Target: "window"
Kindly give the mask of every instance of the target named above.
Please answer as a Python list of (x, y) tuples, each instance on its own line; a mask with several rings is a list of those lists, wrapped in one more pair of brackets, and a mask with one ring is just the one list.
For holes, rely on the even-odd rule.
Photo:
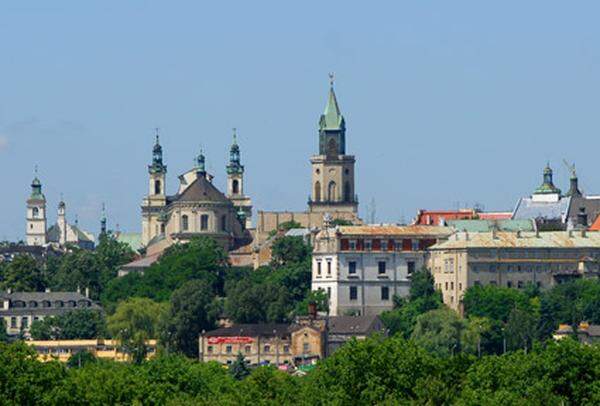
[(348, 273), (351, 274), (356, 274), (356, 262), (354, 261), (350, 261), (348, 264)]
[(271, 349), (270, 345), (264, 345), (263, 350), (265, 353), (269, 353), (271, 350)]
[(246, 345), (245, 348), (245, 353), (249, 354), (251, 351), (251, 347), (250, 345)]
[(350, 183), (346, 181), (344, 185), (344, 201), (347, 202), (351, 202), (351, 190)]
[(448, 290), (448, 282), (445, 282), (445, 290)]
[(349, 249), (353, 251), (356, 250), (356, 245), (357, 245), (355, 240), (350, 240), (349, 243)]
[(385, 301), (389, 300), (389, 287), (385, 286), (381, 287), (381, 300), (385, 300)]
[(210, 354), (214, 353), (213, 352), (213, 346), (209, 345), (207, 348), (207, 352)]
[(317, 261), (317, 275), (319, 275), (319, 277), (322, 273), (322, 265), (321, 261)]
[(331, 275), (331, 261), (327, 261), (327, 274), (328, 276)]
[(380, 250), (382, 251), (386, 251), (388, 247), (388, 241), (386, 240), (381, 240), (380, 245)]
[(331, 287), (327, 287), (327, 297), (330, 298), (331, 296)]
[(474, 286), (481, 286), (481, 282), (477, 280), (475, 281), (474, 282)]
[(200, 216), (200, 229), (203, 230), (207, 230), (208, 228), (208, 220), (209, 218), (207, 214), (204, 214)]
[(221, 231), (227, 231), (227, 219), (226, 215), (222, 215), (221, 218)]
[(10, 322), (10, 327), (14, 329), (15, 328), (17, 328), (17, 318), (15, 317), (11, 317)]
[(182, 231), (187, 231), (189, 227), (189, 220), (187, 215), (183, 215), (182, 218), (182, 227), (181, 225)]
[[(322, 201), (321, 200), (321, 186), (319, 181), (317, 181), (314, 186), (314, 198), (316, 202)], [(316, 170), (318, 171), (318, 169)], [(318, 173), (320, 172), (316, 172)]]
[(22, 317), (21, 322), (21, 328), (28, 328), (28, 317)]
[(166, 233), (165, 232), (165, 225), (163, 222), (160, 226), (161, 235), (162, 234)]
[(231, 345), (227, 345), (226, 348), (226, 353), (230, 354), (231, 352), (232, 354), (232, 347)]
[(512, 288), (512, 281), (507, 281), (507, 286), (508, 288)]
[(328, 194), (327, 198), (329, 202), (337, 201), (337, 186), (335, 182), (333, 181), (331, 181), (328, 186)]
[(413, 261), (408, 261), (407, 264), (407, 270), (408, 274), (411, 274), (415, 272), (415, 262)]
[(366, 240), (365, 243), (365, 250), (370, 251), (372, 248), (372, 242), (370, 240)]
[(454, 282), (451, 282), (450, 285), (450, 289), (453, 290), (454, 290)]
[(521, 280), (517, 281), (517, 286), (519, 289), (523, 288), (524, 285), (523, 281), (519, 281)]
[(412, 239), (412, 251), (418, 251), (419, 249), (419, 240), (417, 239)]
[(386, 262), (384, 261), (379, 261), (378, 264), (378, 273), (381, 274), (385, 274), (386, 272)]
[(352, 300), (357, 300), (358, 295), (357, 288), (356, 286), (351, 286), (350, 288), (349, 295), (349, 299)]
[(459, 291), (462, 291), (462, 283), (459, 283)]
[[(36, 207), (35, 206), (32, 210), (33, 219), (34, 218), (38, 218), (39, 214), (39, 209)], [(31, 227), (32, 229), (32, 226)]]
[(154, 185), (154, 194), (158, 195), (161, 194), (161, 184), (160, 180), (155, 180)]
[(290, 348), (289, 345), (284, 345), (283, 348), (283, 352), (287, 354), (290, 352)]
[(310, 351), (310, 347), (309, 343), (305, 342), (303, 344), (303, 353), (305, 353), (305, 354), (309, 352)]
[(232, 193), (234, 194), (238, 194), (239, 192), (239, 181), (236, 179), (235, 178), (232, 182)]

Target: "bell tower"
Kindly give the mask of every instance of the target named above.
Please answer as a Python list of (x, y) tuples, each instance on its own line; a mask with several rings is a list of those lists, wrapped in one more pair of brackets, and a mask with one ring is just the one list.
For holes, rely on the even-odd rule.
[(346, 155), (345, 130), (346, 132), (345, 120), (340, 110), (334, 90), (333, 74), (330, 74), (330, 86), (327, 104), (324, 112), (321, 116), (319, 122), (319, 153), (311, 158), (312, 174), (312, 188), (308, 204), (310, 212), (326, 212), (330, 213), (341, 212), (357, 213), (358, 201), (355, 193), (354, 180), (354, 171), (355, 157), (351, 155)]
[(142, 204), (142, 244), (147, 245), (150, 240), (161, 232), (160, 221), (160, 214), (163, 207), (166, 206), (166, 179), (167, 167), (163, 162), (163, 152), (159, 141), (158, 128), (156, 132), (155, 144), (152, 151), (152, 163), (148, 165), (149, 179), (149, 192)]
[(244, 167), (241, 163), (240, 150), (237, 140), (236, 128), (233, 128), (233, 140), (230, 148), (229, 163), (226, 168), (227, 172), (227, 196), (238, 210), (238, 216), (244, 223), (243, 225), (247, 228), (251, 227), (252, 203), (250, 198), (244, 195)]
[(42, 185), (37, 175), (37, 166), (36, 168), (36, 175), (31, 184), (31, 193), (29, 198), (27, 201), (27, 216), (26, 221), (27, 225), (26, 230), (26, 244), (32, 246), (41, 246), (47, 244), (46, 231), (47, 226), (46, 205), (46, 199), (42, 191)]

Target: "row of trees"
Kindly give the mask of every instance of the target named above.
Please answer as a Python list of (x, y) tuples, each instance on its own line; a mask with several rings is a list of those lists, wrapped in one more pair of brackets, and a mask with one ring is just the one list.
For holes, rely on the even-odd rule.
[(376, 337), (359, 342), (353, 339), (306, 376), (294, 377), (270, 367), (260, 367), (249, 371), (243, 368), (232, 372), (214, 363), (200, 363), (183, 357), (163, 355), (138, 365), (134, 364), (95, 361), (88, 353), (66, 366), (55, 361), (44, 363), (37, 361), (35, 354), (23, 344), (0, 344), (0, 399), (7, 404), (88, 404), (92, 405), (119, 404), (334, 404), (344, 405), (365, 404), (474, 404), (583, 405), (600, 403), (600, 347), (582, 345), (570, 339), (535, 346), (527, 353), (521, 350), (500, 356), (486, 355), (479, 358), (465, 354), (442, 357), (427, 351), (414, 342), (398, 336), (386, 339)]

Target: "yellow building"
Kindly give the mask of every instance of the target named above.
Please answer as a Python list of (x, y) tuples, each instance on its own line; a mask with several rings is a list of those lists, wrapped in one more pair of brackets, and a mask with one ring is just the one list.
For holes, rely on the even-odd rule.
[[(67, 362), (70, 357), (82, 351), (87, 351), (97, 357), (95, 358), (122, 362), (130, 360), (131, 356), (125, 353), (121, 350), (119, 341), (110, 339), (90, 339), (88, 340), (40, 340), (26, 341), (27, 344), (34, 348), (38, 355), (38, 359), (41, 361), (57, 360), (63, 362)], [(157, 340), (146, 340), (147, 350), (146, 360), (156, 356)]]

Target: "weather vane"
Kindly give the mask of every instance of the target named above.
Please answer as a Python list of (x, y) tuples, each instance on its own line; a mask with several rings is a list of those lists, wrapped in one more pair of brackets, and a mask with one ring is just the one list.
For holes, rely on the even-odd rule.
[(334, 83), (334, 73), (332, 72), (330, 72), (328, 76), (329, 76), (330, 86), (333, 87)]
[(156, 140), (157, 144), (159, 141), (159, 127), (155, 127), (155, 132)]

